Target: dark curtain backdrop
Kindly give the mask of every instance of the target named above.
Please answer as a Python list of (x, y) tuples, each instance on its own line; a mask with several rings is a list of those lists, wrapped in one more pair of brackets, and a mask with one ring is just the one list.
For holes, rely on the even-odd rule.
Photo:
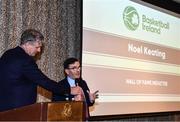
[[(81, 55), (81, 25), (82, 21), (81, 16), (81, 0), (0, 0), (0, 56), (8, 49), (15, 47), (19, 44), (20, 37), (23, 30), (29, 28), (33, 28), (38, 30), (42, 32), (45, 37), (44, 44), (44, 49), (40, 59), (37, 63), (39, 67), (47, 76), (56, 81), (60, 80), (64, 77), (63, 68), (63, 61), (68, 57), (72, 56), (80, 59)], [(45, 99), (51, 97), (51, 93), (41, 88), (38, 88), (39, 95), (38, 97), (38, 101), (45, 101), (50, 99)]]

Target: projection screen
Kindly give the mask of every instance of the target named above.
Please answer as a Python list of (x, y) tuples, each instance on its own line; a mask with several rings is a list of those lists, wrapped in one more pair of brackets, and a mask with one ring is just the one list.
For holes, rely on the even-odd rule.
[(128, 0), (83, 0), (83, 39), (82, 62), (82, 76), (87, 82), (92, 92), (98, 90), (99, 90), (99, 97), (96, 101), (96, 104), (90, 108), (90, 112), (91, 116), (108, 115), (130, 114), (137, 113), (161, 112), (170, 111), (180, 111), (180, 33), (180, 22), (179, 15), (175, 14), (169, 13), (167, 11), (142, 2), (138, 0), (136, 2)]

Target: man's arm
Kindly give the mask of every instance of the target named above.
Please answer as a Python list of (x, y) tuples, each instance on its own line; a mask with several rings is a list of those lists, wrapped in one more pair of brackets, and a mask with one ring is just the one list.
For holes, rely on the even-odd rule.
[(58, 94), (70, 94), (71, 92), (71, 90), (73, 90), (72, 93), (74, 94), (79, 93), (79, 88), (70, 89), (69, 87), (65, 87), (61, 85), (58, 85), (58, 83), (50, 79), (44, 74), (43, 74), (41, 70), (37, 68), (39, 67), (37, 65), (34, 61), (35, 60), (29, 60), (24, 64), (23, 69), (23, 75), (31, 81), (48, 90)]

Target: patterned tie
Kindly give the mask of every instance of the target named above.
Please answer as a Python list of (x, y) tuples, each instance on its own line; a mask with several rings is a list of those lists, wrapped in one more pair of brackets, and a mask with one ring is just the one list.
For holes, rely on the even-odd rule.
[[(86, 121), (87, 119), (88, 121), (89, 115), (89, 110), (86, 99), (85, 95), (83, 90), (82, 89), (82, 93), (79, 97), (79, 100), (77, 101), (83, 101), (85, 106)], [(80, 86), (79, 85), (80, 80), (82, 80), (80, 77), (79, 79), (75, 79), (75, 82), (76, 86)]]
[(86, 121), (89, 117), (89, 110), (86, 100), (83, 90), (81, 95), (76, 95), (75, 97), (75, 101), (83, 101), (85, 106), (85, 107)]

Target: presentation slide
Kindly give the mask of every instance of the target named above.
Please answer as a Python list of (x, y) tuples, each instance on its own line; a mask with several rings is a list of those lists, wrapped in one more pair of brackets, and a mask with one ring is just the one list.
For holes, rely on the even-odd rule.
[(90, 108), (90, 112), (91, 116), (110, 115), (130, 114), (139, 113), (165, 112), (168, 111), (180, 111), (180, 35), (180, 18), (177, 14), (173, 14), (165, 10), (137, 0), (83, 0), (83, 35), (82, 66), (82, 76), (84, 80), (86, 80), (88, 85), (92, 92), (99, 90), (99, 96), (94, 106)]

